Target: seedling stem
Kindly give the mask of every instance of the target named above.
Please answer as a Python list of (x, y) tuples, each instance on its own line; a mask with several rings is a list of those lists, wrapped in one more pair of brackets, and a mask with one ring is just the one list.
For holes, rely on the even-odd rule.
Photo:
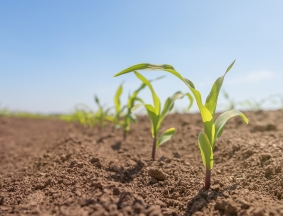
[(153, 140), (152, 154), (152, 156), (153, 161), (155, 161), (156, 151), (156, 140), (157, 142), (156, 137), (154, 137)]
[(211, 175), (211, 170), (207, 168), (206, 169), (205, 184), (203, 189), (205, 190), (209, 190), (211, 182), (210, 183)]

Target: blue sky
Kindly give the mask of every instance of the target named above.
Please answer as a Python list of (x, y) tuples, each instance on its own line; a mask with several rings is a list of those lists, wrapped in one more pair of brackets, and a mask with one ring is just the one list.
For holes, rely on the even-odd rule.
[[(77, 103), (84, 103), (95, 109), (93, 98), (94, 94), (98, 95), (103, 104), (112, 105), (115, 92), (120, 82), (125, 81), (122, 101), (126, 102), (128, 92), (134, 90), (141, 83), (132, 73), (113, 79), (114, 74), (131, 65), (143, 62), (158, 64), (170, 64), (185, 77), (193, 81), (205, 98), (216, 78), (222, 75), (231, 62), (236, 58), (236, 63), (226, 77), (223, 87), (233, 99), (239, 101), (253, 98), (257, 100), (276, 93), (283, 93), (283, 68), (282, 64), (283, 54), (283, 1), (274, 1), (249, 0), (227, 1), (223, 0), (207, 1), (202, 0), (196, 1), (148, 0), (132, 1), (128, 0), (112, 1), (35, 0), (25, 1), (0, 1), (0, 103), (13, 110), (49, 113), (71, 111)], [(181, 81), (167, 73), (165, 78), (153, 84), (162, 101), (178, 90), (185, 92), (190, 91)], [(149, 79), (165, 74), (161, 72), (145, 72), (141, 73)], [(152, 100), (149, 91), (145, 90), (140, 94), (149, 104)], [(187, 106), (187, 100), (177, 101), (177, 107)], [(226, 102), (221, 95), (219, 101), (220, 108)]]

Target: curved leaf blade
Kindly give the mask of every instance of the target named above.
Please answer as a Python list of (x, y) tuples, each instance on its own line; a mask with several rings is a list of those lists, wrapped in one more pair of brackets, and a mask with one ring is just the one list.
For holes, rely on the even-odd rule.
[(133, 106), (131, 110), (132, 111), (134, 111), (139, 108), (145, 105), (143, 104), (137, 104)]
[(99, 100), (100, 99), (96, 96), (98, 95), (95, 95), (94, 98), (95, 101), (98, 106), (101, 107)]
[(137, 121), (137, 117), (132, 113), (131, 113), (127, 115), (131, 122), (132, 122), (136, 123)]
[[(147, 86), (146, 85), (145, 83), (142, 83), (138, 89), (134, 91), (134, 92), (129, 98), (128, 103), (128, 107), (131, 109), (134, 105), (135, 101), (139, 101), (143, 103), (144, 103), (142, 99), (138, 98), (137, 97), (138, 93)], [(149, 81), (151, 82), (162, 79), (166, 76), (161, 76), (154, 79), (150, 80)]]
[(153, 138), (156, 137), (157, 137), (157, 132), (158, 116), (156, 114), (156, 110), (153, 106), (149, 104), (146, 104), (144, 105), (146, 109), (151, 122), (152, 127), (151, 128)]
[(139, 104), (135, 105), (132, 109), (132, 111), (133, 111), (139, 108), (139, 107), (144, 106), (150, 119), (151, 123), (151, 127), (152, 135), (153, 137), (157, 137), (157, 131), (158, 117), (160, 117), (156, 115), (156, 111), (154, 107), (150, 104)]
[(116, 111), (116, 113), (119, 113), (121, 109), (120, 97), (123, 91), (123, 83), (121, 83), (118, 88), (115, 95), (114, 100), (115, 107)]
[(205, 132), (209, 139), (212, 144), (214, 142), (215, 130), (215, 126), (213, 121), (213, 117), (208, 109), (202, 104), (202, 100), (201, 95), (199, 91), (195, 89), (194, 84), (189, 80), (185, 78), (183, 79), (187, 86), (189, 87), (193, 94), (197, 104), (200, 111), (200, 112), (204, 126)]
[(234, 65), (235, 61), (236, 60), (234, 60), (227, 69), (224, 75), (218, 78), (213, 85), (211, 90), (206, 100), (205, 106), (210, 112), (213, 117), (216, 109), (219, 93), (223, 83), (225, 76), (232, 67)]
[(211, 145), (208, 138), (206, 134), (201, 132), (198, 137), (198, 143), (201, 153), (203, 163), (206, 168), (210, 170), (213, 168), (214, 161), (213, 157), (213, 153)]
[(116, 74), (113, 76), (115, 77), (128, 73), (138, 70), (162, 70), (170, 73), (174, 75), (183, 81), (183, 77), (173, 68), (173, 66), (167, 64), (159, 65), (152, 64), (146, 63), (140, 63), (142, 64), (137, 64), (127, 68)]
[(156, 144), (156, 148), (157, 148), (164, 143), (170, 140), (175, 135), (176, 131), (176, 129), (175, 128), (172, 128), (168, 129), (164, 132), (162, 134), (158, 139)]
[[(244, 122), (248, 124), (249, 121), (248, 120), (246, 116), (241, 112), (237, 110), (233, 109), (229, 111), (227, 111), (225, 112), (220, 115), (219, 116), (216, 120), (215, 122), (216, 134), (215, 136), (216, 140), (220, 137), (224, 129), (225, 125), (230, 118), (237, 116), (241, 116), (243, 118)], [(214, 145), (211, 147), (214, 148), (215, 144), (214, 142)]]
[(156, 115), (159, 116), (160, 113), (160, 109), (161, 105), (159, 97), (158, 97), (153, 88), (150, 82), (150, 81), (147, 80), (144, 76), (139, 73), (135, 71), (134, 72), (138, 79), (139, 79), (145, 84), (149, 87), (150, 91), (151, 91), (154, 104), (154, 106), (156, 111)]
[(186, 94), (186, 95), (189, 99), (190, 103), (187, 109), (189, 111), (190, 110), (192, 106), (194, 101), (193, 96), (189, 93)]
[(166, 102), (165, 103), (159, 119), (159, 121), (158, 128), (159, 128), (163, 120), (168, 113), (173, 109), (175, 100), (180, 99), (181, 99), (186, 95), (181, 92), (182, 91), (178, 91), (171, 96), (172, 97), (167, 98)]
[(174, 68), (170, 65), (166, 64), (160, 65), (151, 64), (147, 63), (140, 63), (142, 64), (137, 64), (129, 67), (125, 69), (114, 75), (114, 77), (120, 76), (120, 75), (124, 74), (138, 70), (163, 70), (170, 69), (174, 70)]

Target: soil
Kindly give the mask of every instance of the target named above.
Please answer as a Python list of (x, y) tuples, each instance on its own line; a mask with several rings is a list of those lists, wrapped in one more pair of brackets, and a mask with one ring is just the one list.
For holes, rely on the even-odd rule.
[(133, 125), (126, 141), (123, 141), (123, 134), (121, 130), (112, 133), (111, 125), (106, 126), (101, 132), (98, 128), (84, 127), (74, 123), (68, 123), (52, 119), (24, 119), (0, 117), (0, 215), (112, 215), (148, 215), (152, 216), (167, 215), (283, 215), (283, 111), (260, 111), (258, 112), (244, 112), (251, 122), (248, 126), (239, 117), (229, 120), (222, 136), (217, 142), (214, 156), (215, 160), (211, 178), (211, 188), (207, 191), (202, 190), (205, 172), (202, 162), (197, 142), (198, 133), (204, 129), (199, 114), (172, 114), (166, 117), (161, 131), (170, 127), (176, 127), (177, 132), (174, 138), (157, 149), (156, 161), (151, 161), (152, 140), (148, 116), (138, 117), (138, 124)]

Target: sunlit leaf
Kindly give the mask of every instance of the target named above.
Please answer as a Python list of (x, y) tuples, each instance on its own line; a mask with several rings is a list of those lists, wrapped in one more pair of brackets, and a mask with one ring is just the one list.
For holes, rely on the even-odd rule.
[(114, 97), (114, 101), (116, 112), (117, 113), (119, 113), (121, 109), (120, 97), (123, 91), (123, 83), (121, 83), (118, 88)]
[(230, 66), (227, 69), (224, 75), (218, 78), (213, 85), (211, 90), (206, 100), (205, 106), (210, 112), (213, 117), (216, 109), (219, 93), (223, 83), (224, 79), (225, 76), (232, 67), (234, 65), (235, 61), (235, 59)]
[(198, 137), (198, 143), (201, 153), (203, 163), (206, 168), (210, 170), (213, 168), (214, 161), (213, 157), (213, 153), (211, 145), (209, 140), (206, 134), (201, 132)]
[(162, 70), (171, 69), (175, 70), (174, 69), (171, 65), (166, 64), (160, 65), (151, 64), (147, 63), (140, 63), (142, 64), (137, 64), (127, 68), (118, 73), (113, 76), (116, 77), (120, 75), (124, 74), (138, 70)]
[(137, 104), (133, 106), (131, 110), (132, 111), (134, 111), (143, 106), (145, 105), (143, 104)]
[(185, 94), (183, 94), (183, 93), (179, 91), (177, 92), (170, 97), (168, 98), (167, 99), (165, 103), (159, 119), (158, 129), (160, 126), (160, 125), (167, 114), (173, 109), (175, 100), (183, 98)]
[(176, 129), (175, 128), (171, 128), (162, 133), (158, 140), (157, 139), (156, 148), (157, 148), (162, 144), (168, 141), (175, 135), (176, 131)]
[(160, 110), (160, 106), (161, 106), (159, 97), (158, 97), (153, 88), (151, 84), (144, 76), (139, 73), (135, 71), (136, 72), (134, 72), (137, 77), (144, 83), (148, 86), (152, 94), (154, 105), (154, 109), (155, 107), (156, 113), (154, 113), (158, 116), (159, 116)]
[(189, 111), (191, 108), (193, 104), (194, 98), (193, 100), (193, 96), (189, 93), (186, 94), (186, 95), (189, 99), (190, 103), (187, 109)]
[[(216, 130), (215, 136), (216, 140), (220, 137), (224, 129), (226, 122), (231, 118), (237, 116), (241, 116), (243, 118), (244, 122), (248, 124), (249, 121), (248, 120), (246, 116), (241, 112), (233, 109), (234, 110), (227, 111), (218, 116), (218, 117), (215, 122), (215, 132)], [(211, 147), (214, 148), (215, 144), (214, 142), (214, 145)]]
[(131, 113), (129, 114), (128, 115), (129, 119), (133, 122), (136, 123), (137, 121), (137, 120), (136, 116), (132, 113)]
[(145, 107), (151, 122), (152, 128), (151, 126), (152, 136), (155, 137), (157, 136), (157, 130), (156, 130), (158, 122), (158, 116), (156, 115), (156, 111), (154, 107), (152, 105), (148, 104), (139, 104), (135, 105), (132, 109), (132, 111), (133, 111), (139, 108), (139, 107), (143, 106)]
[(158, 122), (158, 116), (156, 115), (156, 111), (154, 107), (153, 106), (149, 104), (146, 104), (144, 105), (146, 109), (152, 125), (151, 129), (152, 133), (153, 138), (154, 137), (157, 137), (157, 130), (156, 130)]
[(213, 117), (208, 109), (204, 106), (203, 107), (201, 95), (199, 91), (195, 89), (194, 84), (189, 80), (185, 78), (184, 77), (184, 82), (185, 82), (192, 92), (194, 96), (200, 112), (204, 126), (205, 132), (207, 135), (211, 143), (213, 142), (215, 133), (215, 126), (213, 121)]

